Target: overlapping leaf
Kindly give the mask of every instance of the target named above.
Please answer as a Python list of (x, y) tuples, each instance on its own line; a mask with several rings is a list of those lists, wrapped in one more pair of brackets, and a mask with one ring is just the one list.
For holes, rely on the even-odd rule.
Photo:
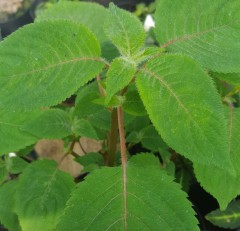
[(13, 34), (0, 43), (0, 83), (1, 87), (0, 98), (0, 109), (9, 110), (28, 110), (45, 106), (55, 105), (74, 93), (78, 88), (96, 76), (101, 70), (103, 66), (103, 61), (99, 58), (100, 54), (100, 47), (94, 35), (83, 26), (69, 21), (46, 21), (28, 25)]
[(212, 70), (225, 73), (230, 72), (240, 72), (240, 67), (239, 63), (240, 57), (240, 45), (238, 41), (240, 40), (240, 17), (239, 13), (240, 7), (240, 2), (237, 0), (227, 1), (229, 0), (200, 0), (202, 1), (186, 0), (181, 1), (177, 0), (160, 0), (155, 14), (156, 26), (156, 36), (162, 47), (167, 47), (167, 49), (173, 52), (183, 53), (188, 55), (195, 59), (205, 67)]
[(219, 166), (221, 168), (233, 173), (234, 171), (229, 156), (227, 142), (227, 130), (223, 110), (219, 96), (209, 76), (204, 73), (197, 63), (184, 56), (178, 55), (162, 55), (147, 62), (146, 66), (139, 71), (136, 81), (141, 97), (153, 124), (163, 139), (169, 146), (195, 163), (201, 163), (205, 165)]
[[(127, 180), (126, 191), (124, 191), (123, 182), (123, 175), (121, 167), (109, 168), (103, 168), (100, 170), (96, 170), (87, 177), (86, 181), (80, 184), (78, 188), (73, 193), (68, 203), (64, 214), (59, 221), (56, 230), (60, 231), (71, 230), (95, 230), (163, 230), (167, 231), (174, 230), (183, 230), (190, 231), (199, 230), (197, 226), (197, 222), (190, 204), (187, 200), (185, 194), (180, 189), (179, 185), (173, 182), (171, 177), (167, 176), (160, 168), (158, 158), (153, 161), (159, 164), (153, 164), (150, 160), (143, 166), (144, 161), (130, 161), (127, 167)], [(126, 197), (126, 205), (124, 202), (124, 197)], [(151, 159), (150, 154), (147, 160)]]
[(117, 58), (112, 62), (110, 68), (107, 73), (106, 90), (106, 103), (110, 103), (109, 102), (113, 96), (115, 94), (129, 84), (129, 82), (133, 79), (136, 69), (135, 64), (128, 61), (128, 60), (121, 58)]
[(238, 200), (234, 201), (232, 201), (228, 206), (225, 211), (222, 211), (218, 209), (213, 211), (210, 213), (206, 215), (206, 219), (208, 220), (215, 225), (219, 227), (226, 228), (235, 229), (240, 227), (240, 201)]
[(125, 56), (130, 57), (137, 53), (141, 48), (144, 44), (145, 40), (145, 32), (141, 23), (135, 16), (130, 13), (118, 8), (112, 3), (110, 3), (109, 10), (109, 15), (105, 23), (105, 27), (104, 28), (107, 36), (119, 50), (121, 54)]
[(57, 169), (56, 163), (52, 161), (45, 161), (39, 161), (32, 164), (27, 168), (21, 176), (19, 182), (19, 186), (17, 190), (16, 197), (16, 211), (19, 218), (20, 223), (22, 230), (27, 231), (37, 230), (46, 231), (52, 230), (58, 218), (62, 213), (66, 203), (74, 186), (74, 183), (72, 179), (68, 174), (64, 173)]
[(226, 108), (225, 112), (228, 124), (228, 148), (230, 153), (229, 155), (237, 173), (235, 177), (231, 175), (227, 172), (217, 167), (211, 167), (203, 165), (195, 164), (194, 167), (195, 173), (198, 180), (205, 190), (214, 196), (218, 201), (221, 209), (225, 209), (228, 203), (234, 198), (238, 195), (240, 195), (240, 181), (239, 183), (240, 171), (239, 169), (240, 161), (239, 155), (240, 151), (240, 141), (239, 143), (240, 137), (240, 109), (236, 108), (235, 109), (231, 108)]
[(15, 203), (14, 196), (16, 192), (17, 186), (18, 181), (11, 181), (4, 184), (0, 187), (0, 224), (1, 224), (10, 231), (21, 231), (21, 227), (20, 229), (18, 218), (14, 210)]
[(24, 126), (22, 125), (26, 124), (30, 120), (35, 118), (39, 113), (40, 112), (34, 112), (22, 113), (24, 112), (19, 113), (15, 112), (6, 112), (0, 111), (0, 154), (6, 154), (10, 152), (17, 151), (27, 146), (32, 144), (37, 141), (37, 137), (34, 136), (20, 129)]
[(22, 128), (23, 130), (32, 134), (39, 138), (56, 139), (64, 138), (65, 137), (71, 134), (71, 128), (72, 122), (69, 114), (66, 112), (62, 110), (58, 109), (52, 109), (44, 111), (43, 111), (39, 116), (25, 124)]

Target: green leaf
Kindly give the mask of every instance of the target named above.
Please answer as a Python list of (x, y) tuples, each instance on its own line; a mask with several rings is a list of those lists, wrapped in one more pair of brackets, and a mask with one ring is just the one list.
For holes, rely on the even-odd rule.
[(104, 163), (102, 155), (99, 153), (87, 153), (86, 155), (80, 156), (74, 159), (77, 161), (77, 162), (84, 166), (84, 171), (87, 172), (91, 172), (91, 171), (96, 169), (104, 165)]
[(226, 209), (227, 210), (222, 211), (218, 209), (213, 211), (206, 215), (206, 219), (208, 220), (215, 225), (219, 227), (233, 229), (239, 228), (240, 226), (240, 201), (238, 200), (231, 202)]
[(225, 74), (221, 73), (211, 73), (212, 76), (224, 81), (228, 83), (236, 86), (240, 86), (240, 73), (229, 73)]
[(138, 167), (142, 167), (143, 168), (152, 166), (150, 167), (153, 167), (158, 168), (160, 171), (160, 167), (161, 165), (159, 159), (151, 153), (138, 153), (138, 154), (131, 157), (130, 161), (131, 165)]
[(154, 152), (157, 152), (159, 149), (160, 148), (166, 149), (168, 147), (156, 130), (154, 127), (155, 126), (149, 125), (151, 126), (146, 127), (141, 130), (141, 132), (143, 135), (141, 140), (142, 146)]
[(240, 43), (238, 42), (240, 39), (240, 28), (239, 24), (240, 18), (239, 12), (240, 8), (240, 1), (236, 0), (229, 1), (227, 0), (213, 0), (210, 2), (206, 0), (197, 1), (193, 0), (186, 0), (182, 1), (176, 0), (161, 0), (158, 4), (155, 15), (156, 27), (155, 31), (157, 39), (160, 43), (161, 47), (166, 47), (169, 51), (186, 54), (197, 60), (199, 62), (205, 67), (214, 71), (227, 73), (230, 72), (240, 72), (240, 67), (239, 63), (240, 57)]
[[(156, 164), (159, 161), (154, 157), (148, 156), (151, 160), (143, 167), (143, 161), (146, 160), (146, 155), (139, 155), (130, 162), (127, 167), (126, 191), (124, 191), (123, 182), (123, 173), (121, 167), (109, 168), (103, 168), (100, 170), (96, 170), (88, 176), (84, 182), (79, 184), (79, 187), (73, 192), (72, 196), (68, 202), (64, 213), (55, 229), (59, 231), (66, 230), (144, 230), (163, 230), (167, 231), (174, 230), (187, 230), (191, 231), (198, 230), (196, 218), (189, 202), (187, 201), (186, 196), (180, 189), (179, 185), (173, 182), (172, 178), (166, 175)], [(126, 198), (126, 202), (124, 204), (124, 198)]]
[(23, 148), (36, 142), (37, 138), (34, 136), (20, 129), (28, 122), (28, 121), (35, 118), (39, 113), (40, 112), (27, 112), (29, 113), (23, 112), (19, 113), (15, 112), (10, 112), (0, 111), (0, 154), (8, 154), (6, 153), (17, 151)]
[(15, 194), (17, 189), (18, 182), (14, 180), (15, 181), (11, 180), (13, 181), (9, 181), (1, 186), (0, 189), (0, 224), (1, 224), (10, 231), (21, 231), (21, 227), (20, 229), (18, 218), (15, 212), (14, 211), (15, 202), (14, 197)]
[(108, 15), (108, 10), (99, 4), (87, 2), (75, 2), (65, 1), (61, 1), (56, 4), (54, 4), (49, 8), (47, 10), (43, 10), (37, 15), (36, 22), (50, 19), (52, 20), (61, 19), (65, 19), (73, 21), (77, 23), (80, 23), (91, 30), (96, 36), (101, 43), (106, 41), (108, 39), (103, 31), (103, 25)]
[(5, 181), (8, 175), (8, 173), (5, 162), (0, 158), (0, 185)]
[(101, 70), (104, 64), (100, 57), (100, 47), (94, 35), (83, 26), (69, 21), (45, 21), (28, 25), (14, 33), (0, 43), (0, 51), (1, 55), (0, 62), (0, 84), (2, 89), (0, 93), (0, 109), (16, 111), (29, 110), (36, 108), (55, 105), (64, 100), (75, 92), (81, 86), (96, 76)]
[(36, 230), (47, 231), (52, 230), (55, 225), (57, 220), (62, 213), (66, 203), (74, 186), (73, 180), (68, 174), (64, 173), (57, 169), (56, 162), (44, 160), (35, 162), (30, 165), (26, 169), (20, 177), (18, 189), (16, 195), (16, 211), (19, 218), (20, 224), (24, 231), (28, 231)]
[(128, 60), (121, 58), (117, 58), (113, 60), (107, 73), (106, 88), (106, 103), (110, 103), (109, 102), (113, 96), (115, 94), (121, 90), (128, 85), (133, 78), (136, 70), (135, 64), (128, 61)]
[(60, 139), (72, 134), (71, 129), (72, 122), (71, 121), (70, 115), (66, 112), (62, 110), (58, 109), (49, 109), (51, 110), (46, 110), (42, 112), (39, 116), (32, 120), (31, 120), (22, 127), (23, 130), (30, 133), (39, 138), (54, 139)]
[(156, 129), (167, 144), (177, 152), (185, 156), (195, 163), (200, 163), (210, 166), (217, 166), (234, 174), (234, 170), (229, 157), (227, 142), (227, 130), (223, 110), (219, 96), (209, 76), (206, 75), (199, 65), (187, 57), (179, 55), (162, 55), (147, 62), (145, 67), (140, 70), (136, 80), (138, 90), (151, 120)]
[(110, 3), (109, 8), (109, 15), (105, 23), (104, 29), (107, 36), (118, 49), (123, 56), (130, 57), (134, 55), (141, 49), (144, 44), (146, 35), (143, 26), (137, 17), (130, 13), (117, 7), (112, 3)]
[(240, 168), (239, 170), (240, 160), (239, 156), (240, 150), (240, 132), (239, 134), (240, 128), (240, 108), (227, 108), (226, 106), (225, 111), (228, 127), (228, 148), (230, 153), (230, 157), (234, 167), (236, 171), (236, 175), (235, 177), (231, 175), (227, 172), (217, 167), (211, 168), (207, 166), (194, 163), (194, 169), (197, 179), (205, 190), (211, 194), (217, 199), (221, 209), (225, 209), (230, 201), (238, 195), (240, 195), (240, 184), (239, 180), (240, 174)]
[(139, 94), (134, 84), (129, 86), (127, 91), (125, 95), (125, 101), (124, 99), (123, 107), (124, 111), (132, 115), (137, 116), (143, 116), (147, 115), (147, 113), (141, 99), (140, 98)]
[(77, 136), (82, 136), (94, 139), (99, 139), (96, 132), (94, 128), (90, 122), (84, 119), (76, 119), (73, 123), (72, 129), (74, 134), (79, 135)]
[(5, 158), (6, 167), (8, 172), (12, 174), (18, 174), (23, 172), (24, 170), (28, 165), (28, 163), (19, 157), (17, 156), (13, 157), (7, 156), (9, 157)]

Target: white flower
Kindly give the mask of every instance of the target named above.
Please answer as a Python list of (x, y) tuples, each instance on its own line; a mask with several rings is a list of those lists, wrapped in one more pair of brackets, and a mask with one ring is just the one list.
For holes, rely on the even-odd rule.
[(146, 32), (150, 30), (150, 28), (155, 27), (155, 23), (151, 15), (148, 14), (146, 17), (145, 21), (144, 22), (144, 29)]
[(17, 153), (12, 153), (14, 152), (8, 154), (10, 158), (18, 156), (15, 154)]

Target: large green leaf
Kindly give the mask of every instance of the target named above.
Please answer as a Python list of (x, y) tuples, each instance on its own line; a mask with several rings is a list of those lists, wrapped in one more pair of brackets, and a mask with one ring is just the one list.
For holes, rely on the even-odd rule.
[(91, 30), (96, 36), (101, 43), (106, 41), (108, 39), (103, 31), (103, 25), (107, 16), (108, 16), (108, 10), (102, 6), (98, 4), (89, 2), (77, 2), (65, 1), (61, 1), (56, 4), (54, 4), (49, 8), (45, 10), (40, 11), (36, 19), (37, 22), (40, 21), (52, 19), (67, 19), (82, 24)]
[[(123, 173), (121, 167), (107, 168), (96, 170), (88, 176), (84, 182), (80, 183), (78, 187), (73, 193), (67, 204), (64, 215), (59, 220), (56, 230), (60, 231), (71, 230), (92, 230), (96, 231), (109, 230), (161, 230), (168, 231), (172, 230), (177, 231), (187, 230), (191, 231), (198, 230), (197, 223), (193, 210), (184, 193), (180, 189), (179, 185), (173, 182), (173, 179), (165, 174), (160, 168), (158, 159), (155, 159), (158, 165), (148, 162), (142, 167), (143, 161), (129, 161), (127, 168), (126, 191), (124, 191), (123, 182)], [(140, 154), (137, 158), (141, 158)], [(152, 158), (150, 154), (148, 158)]]
[(107, 73), (106, 90), (106, 103), (110, 103), (109, 102), (113, 96), (115, 94), (129, 84), (129, 82), (133, 79), (136, 69), (136, 67), (134, 63), (132, 63), (125, 59), (121, 58), (118, 58), (114, 59), (110, 66), (110, 68)]
[(1, 186), (0, 189), (0, 224), (1, 224), (10, 231), (20, 231), (21, 229), (19, 225), (18, 217), (14, 211), (15, 202), (14, 197), (17, 187), (17, 181), (9, 181)]
[(51, 109), (49, 110), (43, 111), (39, 116), (32, 120), (31, 120), (22, 127), (23, 130), (28, 132), (40, 138), (54, 139), (58, 139), (63, 138), (71, 134), (71, 128), (72, 122), (69, 113), (59, 109)]
[(64, 173), (57, 169), (57, 165), (52, 161), (42, 160), (44, 161), (38, 161), (29, 165), (20, 177), (19, 184), (16, 195), (16, 211), (19, 218), (20, 223), (22, 230), (27, 231), (37, 230), (46, 231), (52, 230), (58, 218), (62, 213), (66, 203), (74, 186), (73, 179), (66, 173)]
[(144, 44), (146, 35), (142, 25), (138, 18), (132, 14), (115, 6), (113, 3), (110, 3), (109, 8), (109, 15), (105, 23), (105, 27), (104, 28), (107, 36), (119, 50), (123, 56), (130, 57), (134, 55), (141, 49)]
[(145, 67), (140, 70), (136, 80), (137, 86), (146, 109), (153, 124), (165, 142), (176, 151), (194, 162), (214, 166), (218, 166), (223, 169), (232, 173), (234, 172), (229, 156), (227, 142), (227, 130), (223, 110), (219, 96), (209, 76), (206, 75), (199, 65), (186, 56), (178, 55), (162, 55), (147, 62)]
[(158, 4), (155, 15), (156, 25), (156, 36), (162, 47), (167, 47), (167, 49), (173, 52), (183, 53), (188, 55), (195, 59), (205, 67), (212, 70), (220, 72), (240, 72), (240, 67), (239, 63), (240, 57), (240, 13), (240, 0), (203, 0), (199, 1), (191, 0), (170, 0), (161, 0)]
[(237, 173), (235, 177), (231, 175), (227, 172), (217, 167), (213, 167), (211, 168), (208, 166), (196, 164), (194, 166), (195, 173), (198, 180), (205, 190), (214, 196), (218, 201), (220, 205), (221, 209), (225, 209), (228, 203), (234, 198), (238, 195), (240, 195), (240, 184), (239, 180), (240, 174), (240, 168), (239, 170), (240, 160), (239, 156), (240, 150), (240, 141), (239, 143), (240, 137), (240, 108), (226, 108), (225, 112), (228, 124), (228, 148), (230, 153), (230, 157), (233, 164)]
[(30, 120), (35, 118), (39, 113), (40, 112), (27, 112), (29, 113), (23, 112), (19, 113), (15, 112), (6, 112), (0, 111), (0, 155), (3, 154), (16, 151), (34, 143), (38, 140), (37, 139), (36, 137), (26, 132), (21, 130), (22, 126), (28, 122)]
[(28, 110), (45, 106), (55, 105), (74, 93), (78, 88), (96, 76), (101, 70), (103, 66), (103, 61), (99, 58), (100, 54), (100, 48), (96, 39), (92, 33), (83, 26), (69, 21), (57, 20), (59, 21), (46, 21), (28, 25), (14, 33), (0, 43), (0, 84), (1, 88), (0, 97), (0, 109), (16, 111), (19, 110)]
[(213, 223), (214, 225), (225, 228), (235, 229), (240, 227), (240, 201), (238, 200), (234, 201), (232, 201), (228, 206), (225, 211), (222, 211), (218, 209), (213, 211), (210, 213), (206, 215), (206, 219)]

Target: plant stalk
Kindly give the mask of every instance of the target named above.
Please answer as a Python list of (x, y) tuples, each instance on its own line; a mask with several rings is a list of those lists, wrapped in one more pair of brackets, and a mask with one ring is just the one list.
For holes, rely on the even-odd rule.
[(111, 113), (111, 129), (109, 133), (108, 134), (108, 151), (107, 162), (107, 166), (114, 166), (116, 155), (117, 150), (118, 134), (118, 117), (117, 110), (114, 108)]
[(123, 178), (123, 188), (124, 206), (124, 230), (127, 230), (127, 192), (126, 185), (127, 177), (126, 173), (127, 167), (127, 153), (125, 137), (124, 125), (124, 121), (122, 107), (118, 107), (117, 111), (118, 113), (118, 124), (120, 140), (121, 159), (122, 164)]

